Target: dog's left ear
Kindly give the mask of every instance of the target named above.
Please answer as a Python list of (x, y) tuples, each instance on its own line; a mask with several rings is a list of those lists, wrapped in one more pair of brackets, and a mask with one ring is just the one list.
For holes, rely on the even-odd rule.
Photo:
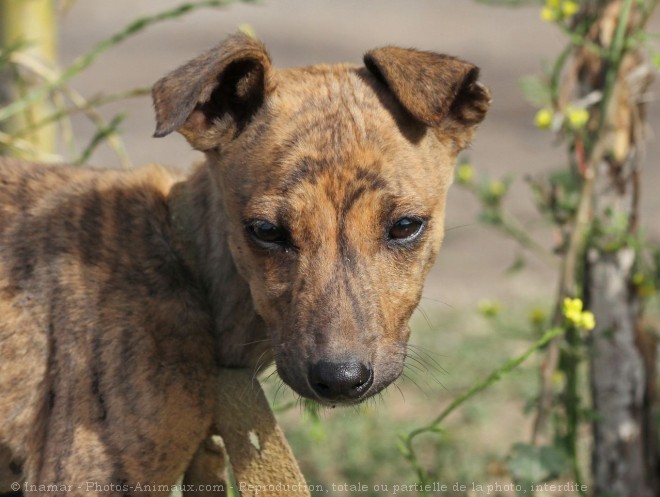
[(229, 37), (218, 46), (196, 58), (159, 80), (151, 90), (156, 114), (157, 125), (154, 136), (159, 137), (165, 136), (174, 131), (180, 131), (194, 148), (204, 151), (220, 146), (224, 141), (232, 139), (241, 131), (264, 102), (266, 94), (267, 74), (270, 68), (270, 59), (262, 43), (242, 33)]
[(444, 135), (451, 137), (460, 150), (468, 145), (476, 126), (483, 120), (489, 107), (491, 99), (489, 90), (477, 81), (479, 70), (476, 66), (453, 57), (435, 53), (395, 47), (385, 47), (372, 50), (365, 54), (364, 61), (367, 68), (373, 75), (389, 88), (402, 106), (417, 120)]

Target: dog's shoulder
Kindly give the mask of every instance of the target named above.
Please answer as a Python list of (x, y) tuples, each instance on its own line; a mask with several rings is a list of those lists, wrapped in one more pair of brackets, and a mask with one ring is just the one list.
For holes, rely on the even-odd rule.
[[(215, 367), (211, 320), (203, 291), (173, 246), (168, 199), (169, 189), (180, 180), (178, 175), (155, 165), (131, 171), (96, 170), (62, 165), (50, 166), (0, 159), (0, 338), (7, 353), (0, 377), (0, 390), (7, 391), (13, 385), (12, 396), (0, 400), (0, 418), (15, 420), (0, 427), (0, 441), (9, 440), (12, 445), (25, 448), (31, 428), (52, 419), (59, 446), (70, 446), (74, 437), (67, 427), (73, 418), (96, 427), (114, 444), (125, 449), (127, 462), (136, 457), (136, 445), (125, 426), (158, 440), (190, 432), (191, 418), (202, 419), (193, 437), (201, 438), (208, 425), (208, 399)], [(122, 429), (110, 432), (106, 425), (110, 419)], [(191, 406), (182, 415), (180, 405)]]
[(104, 287), (106, 292), (121, 294), (136, 292), (145, 297), (168, 291), (174, 285), (183, 292), (191, 285), (186, 270), (173, 246), (167, 199), (171, 187), (182, 178), (177, 173), (155, 165), (130, 171), (98, 170), (62, 165), (41, 165), (6, 159), (0, 159), (0, 272), (13, 287), (43, 289), (46, 281), (73, 282), (72, 274), (83, 276), (85, 286)]
[[(82, 201), (86, 196), (106, 195), (113, 191), (126, 193), (125, 200), (129, 203), (137, 203), (166, 197), (172, 185), (183, 178), (178, 173), (157, 165), (151, 165), (128, 171), (121, 171), (105, 169), (92, 169), (62, 164), (50, 165), (33, 163), (0, 156), (0, 234), (10, 226), (23, 218), (42, 214), (46, 211), (56, 211), (67, 204), (69, 213), (76, 205), (79, 210), (84, 210), (86, 206)], [(106, 201), (104, 199), (94, 198), (96, 206)], [(127, 203), (122, 207), (130, 207)]]

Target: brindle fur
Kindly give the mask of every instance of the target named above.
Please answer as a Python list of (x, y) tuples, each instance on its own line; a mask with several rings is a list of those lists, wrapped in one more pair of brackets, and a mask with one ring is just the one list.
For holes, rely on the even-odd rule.
[[(159, 81), (153, 89), (159, 137), (178, 129), (207, 159), (186, 180), (156, 165), (132, 172), (99, 171), (0, 160), (0, 453), (0, 491), (8, 491), (9, 482), (131, 485), (140, 480), (170, 485), (189, 468), (194, 480), (205, 465), (205, 442), (212, 433), (215, 380), (218, 366), (261, 368), (274, 359), (281, 378), (302, 396), (316, 398), (306, 375), (311, 363), (348, 357), (373, 366), (373, 384), (364, 398), (382, 390), (399, 376), (405, 359), (409, 317), (419, 302), (423, 282), (439, 249), (443, 235), (445, 199), (457, 153), (467, 144), (490, 104), (487, 90), (476, 81), (477, 69), (468, 63), (438, 54), (389, 47), (368, 52), (364, 65), (331, 65), (275, 70), (261, 43), (238, 34)], [(264, 250), (247, 234), (245, 222), (263, 218), (288, 229), (291, 246)], [(426, 231), (407, 246), (391, 245), (386, 236), (390, 223), (411, 214), (426, 219)], [(117, 487), (100, 495), (132, 494)], [(67, 496), (90, 493), (74, 486)]]

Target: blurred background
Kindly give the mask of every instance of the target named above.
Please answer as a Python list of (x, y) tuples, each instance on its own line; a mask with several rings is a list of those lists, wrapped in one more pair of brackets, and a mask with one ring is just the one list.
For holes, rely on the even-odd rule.
[[(545, 247), (552, 248), (556, 235), (538, 215), (527, 180), (566, 163), (566, 151), (553, 133), (534, 127), (536, 108), (524, 100), (519, 83), (522, 77), (540, 73), (565, 46), (565, 37), (555, 24), (540, 19), (541, 4), (501, 8), (470, 0), (267, 0), (249, 4), (235, 3), (223, 8), (201, 9), (174, 20), (159, 23), (107, 51), (69, 83), (85, 98), (148, 86), (176, 67), (245, 25), (264, 41), (276, 66), (295, 66), (329, 62), (361, 62), (362, 54), (370, 48), (390, 44), (442, 52), (458, 56), (481, 67), (481, 80), (492, 90), (492, 108), (463, 159), (482, 177), (513, 179), (504, 207), (521, 221), (521, 228)], [(478, 221), (480, 203), (465, 189), (455, 185), (448, 199), (445, 245), (425, 287), (423, 301), (412, 322), (415, 355), (403, 378), (380, 398), (360, 408), (308, 413), (276, 381), (268, 380), (269, 393), (308, 481), (325, 485), (361, 482), (370, 486), (363, 496), (392, 495), (393, 486), (414, 483), (417, 477), (402, 455), (399, 435), (431, 421), (453, 398), (508, 359), (526, 349), (537, 336), (529, 314), (548, 315), (557, 291), (557, 263), (524, 251), (519, 244)], [(537, 394), (539, 360), (536, 356), (447, 419), (441, 435), (419, 439), (419, 456), (438, 482), (467, 484), (469, 489), (442, 495), (485, 495), (471, 488), (471, 483), (510, 482), (512, 446), (530, 439), (532, 419), (528, 412)], [(87, 0), (72, 2), (59, 18), (59, 65), (65, 67), (102, 40), (126, 27), (132, 20), (179, 5), (182, 0)], [(180, 136), (153, 139), (154, 121), (150, 98), (142, 97), (109, 104), (98, 110), (108, 121), (119, 113), (126, 114), (119, 130), (132, 164), (158, 163), (185, 169), (201, 158)], [(656, 160), (660, 145), (651, 132), (642, 172), (641, 221), (649, 239), (659, 242), (660, 172)], [(73, 116), (73, 133), (80, 149), (92, 140), (96, 131), (84, 116)], [(120, 167), (115, 151), (102, 143), (88, 160), (93, 166)], [(652, 103), (647, 114), (652, 128), (659, 122), (660, 108)], [(578, 495), (573, 492), (537, 492), (537, 495)], [(387, 492), (375, 489), (374, 485), (390, 485)], [(516, 495), (510, 491), (493, 492), (489, 495)], [(352, 495), (350, 491), (335, 491), (335, 495)]]

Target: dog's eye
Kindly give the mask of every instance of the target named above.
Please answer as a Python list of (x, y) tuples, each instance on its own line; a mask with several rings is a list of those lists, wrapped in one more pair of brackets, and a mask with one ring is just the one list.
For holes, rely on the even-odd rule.
[(425, 223), (422, 219), (414, 217), (404, 217), (395, 222), (390, 228), (388, 235), (388, 239), (396, 241), (409, 241), (417, 237), (423, 229)]
[(255, 220), (247, 224), (247, 228), (249, 232), (257, 241), (267, 244), (275, 244), (282, 245), (288, 243), (288, 237), (285, 230), (265, 220)]

